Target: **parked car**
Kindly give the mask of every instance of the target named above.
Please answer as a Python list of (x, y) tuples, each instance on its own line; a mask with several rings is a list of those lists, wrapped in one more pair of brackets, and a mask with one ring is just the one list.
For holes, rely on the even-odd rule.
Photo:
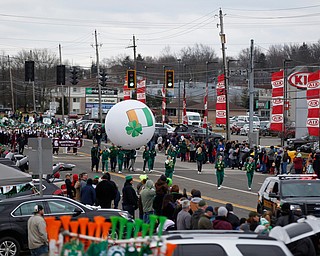
[(240, 133), (241, 128), (247, 123), (243, 122), (234, 122), (230, 128), (231, 130), (231, 134), (235, 134), (239, 135)]
[(309, 143), (313, 143), (317, 141), (318, 141), (318, 139), (317, 137), (309, 136), (304, 136), (300, 138), (295, 138), (289, 139), (287, 140), (287, 144), (290, 150), (291, 149), (295, 149), (295, 150), (305, 144)]
[[(202, 128), (197, 128), (193, 130), (192, 130), (190, 135), (196, 140), (202, 140), (206, 139), (206, 129)], [(223, 136), (219, 134), (211, 132), (208, 128), (208, 138), (210, 139), (214, 139), (216, 141), (224, 138), (223, 137)]]
[(175, 134), (179, 136), (183, 135), (183, 136), (187, 138), (191, 136), (191, 132), (195, 129), (196, 129), (200, 127), (189, 125), (183, 124), (179, 124), (175, 127), (174, 134)]
[[(242, 135), (243, 135), (247, 136), (249, 132), (249, 125), (248, 123), (244, 125), (243, 126), (240, 130), (239, 134)], [(255, 124), (253, 124), (253, 132), (259, 132), (259, 126)]]
[(292, 254), (284, 243), (273, 238), (270, 238), (266, 236), (262, 236), (256, 233), (247, 233), (239, 231), (213, 230), (180, 230), (176, 231), (168, 231), (168, 234), (162, 236), (162, 244), (168, 243), (177, 245), (172, 255), (175, 256), (200, 255), (212, 255), (235, 256), (251, 255), (270, 256), (270, 252), (275, 256), (292, 256)]
[(111, 216), (120, 216), (129, 220), (132, 221), (132, 217), (128, 212), (116, 209), (100, 209), (82, 204), (76, 201), (66, 197), (56, 196), (49, 196), (47, 195), (42, 197), (36, 196), (16, 197), (18, 198), (7, 199), (0, 201), (0, 253), (3, 252), (8, 253), (2, 255), (15, 256), (20, 255), (21, 250), (26, 250), (28, 245), (27, 226), (27, 221), (33, 213), (35, 205), (42, 205), (44, 209), (44, 216), (55, 216), (58, 220), (60, 216), (71, 215), (73, 220), (84, 217), (88, 217), (92, 221), (94, 216), (103, 216), (109, 222)]
[(280, 207), (284, 202), (290, 203), (292, 209), (296, 214), (301, 216), (312, 215), (320, 217), (320, 197), (319, 193), (320, 189), (320, 181), (317, 177), (317, 175), (279, 175), (272, 177), (267, 177), (261, 186), (258, 192), (258, 197), (257, 212), (262, 213), (265, 211), (271, 211), (276, 217), (279, 213)]
[[(259, 134), (262, 136), (275, 136), (281, 138), (283, 137), (283, 132), (275, 131), (270, 129), (270, 124), (269, 122), (266, 126), (262, 127), (260, 127)], [(285, 130), (284, 137), (286, 139), (294, 138), (295, 136), (295, 127), (289, 126), (287, 126)]]
[(166, 123), (162, 124), (163, 123), (155, 123), (155, 127), (163, 127), (167, 128), (167, 132), (168, 134), (172, 134), (174, 132), (174, 128), (170, 125)]

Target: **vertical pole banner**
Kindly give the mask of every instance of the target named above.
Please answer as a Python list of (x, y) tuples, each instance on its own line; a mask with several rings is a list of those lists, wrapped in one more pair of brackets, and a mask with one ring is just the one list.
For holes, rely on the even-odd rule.
[(220, 74), (222, 75), (219, 75), (217, 80), (218, 80), (216, 88), (217, 99), (216, 108), (216, 125), (226, 125), (226, 96), (226, 90), (224, 80), (224, 74)]
[(272, 87), (272, 108), (271, 117), (270, 130), (279, 131), (284, 131), (284, 100), (284, 71), (282, 70), (283, 71), (273, 72), (271, 81)]
[(140, 80), (139, 80), (137, 84), (137, 100), (143, 103), (146, 103), (146, 80), (144, 79)]
[(206, 90), (204, 98), (204, 111), (203, 124), (203, 128), (207, 128), (208, 118), (208, 84), (206, 84)]
[(319, 70), (315, 72), (310, 74), (308, 78), (307, 89), (307, 101), (308, 109), (307, 124), (306, 124), (310, 136), (319, 136), (319, 122), (320, 108), (319, 104), (320, 100), (320, 72)]
[(125, 76), (125, 81), (123, 89), (124, 100), (129, 100), (131, 97), (131, 91), (132, 90), (128, 89), (127, 83), (127, 79)]
[(187, 125), (188, 123), (186, 111), (186, 97), (184, 93), (183, 102), (183, 115), (182, 120), (184, 125), (185, 124)]
[(165, 121), (166, 107), (166, 90), (165, 86), (163, 86), (162, 91), (162, 122), (164, 125)]

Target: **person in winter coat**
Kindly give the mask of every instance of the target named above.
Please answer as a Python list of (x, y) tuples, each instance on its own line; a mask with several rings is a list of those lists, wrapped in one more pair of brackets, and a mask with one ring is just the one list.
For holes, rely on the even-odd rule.
[(201, 191), (194, 189), (191, 190), (191, 194), (190, 205), (191, 213), (195, 212), (199, 207), (198, 203), (202, 200), (201, 195)]
[(202, 148), (203, 147), (198, 147), (196, 151), (196, 155), (195, 159), (196, 157), (197, 166), (198, 174), (201, 174), (202, 168), (203, 163), (205, 158), (204, 155)]
[(227, 211), (228, 209), (227, 217), (228, 223), (229, 221), (232, 226), (235, 231), (240, 225), (240, 220), (238, 216), (234, 214), (233, 209), (233, 205), (231, 203), (227, 203), (226, 206)]
[(165, 175), (161, 175), (160, 177), (155, 184), (156, 195), (153, 202), (153, 208), (155, 212), (156, 215), (161, 215), (161, 210), (164, 196), (168, 193), (168, 186), (166, 180), (167, 182), (167, 178)]
[(153, 206), (153, 201), (156, 195), (156, 190), (155, 192), (153, 181), (151, 180), (147, 180), (145, 186), (145, 188), (141, 191), (140, 196), (143, 212), (143, 219), (144, 223), (149, 223), (149, 216), (154, 213)]
[(183, 139), (179, 144), (180, 151), (181, 157), (181, 161), (185, 162), (186, 160), (187, 145), (185, 139)]
[(213, 229), (213, 225), (210, 219), (212, 218), (214, 210), (212, 206), (207, 206), (205, 210), (205, 211), (204, 215), (201, 216), (198, 223), (198, 229), (205, 230), (211, 230)]
[(120, 146), (117, 152), (118, 166), (118, 173), (122, 173), (123, 166), (125, 153), (125, 149), (124, 151)]
[(98, 172), (99, 165), (100, 159), (100, 147), (99, 149), (98, 144), (94, 144), (94, 145), (91, 149), (91, 171), (93, 172), (95, 167), (95, 171)]
[(204, 215), (205, 211), (206, 207), (207, 209), (207, 205), (205, 201), (206, 200), (201, 200), (198, 204), (199, 208), (194, 212), (193, 213), (191, 217), (191, 229), (195, 230), (198, 229), (198, 223), (200, 218)]
[(280, 226), (283, 227), (289, 224), (296, 222), (299, 218), (298, 216), (294, 215), (294, 214), (290, 208), (290, 204), (288, 203), (283, 203), (283, 205), (281, 207), (281, 216), (277, 219), (276, 226)]
[(138, 209), (138, 197), (133, 187), (133, 180), (132, 176), (126, 176), (126, 180), (124, 184), (124, 186), (122, 190), (122, 198), (123, 202), (122, 205), (122, 209), (129, 212), (133, 217), (134, 219), (135, 214), (135, 210)]
[(96, 200), (96, 194), (95, 190), (92, 185), (93, 183), (93, 181), (90, 177), (87, 181), (86, 185), (82, 188), (80, 193), (81, 201), (79, 201), (83, 204), (88, 205), (94, 205), (94, 204)]
[(114, 144), (113, 142), (110, 148), (109, 147), (110, 153), (110, 158), (111, 172), (115, 172), (116, 167), (117, 163), (118, 148), (114, 145)]
[(176, 224), (177, 230), (190, 230), (191, 228), (191, 216), (189, 212), (190, 208), (190, 201), (188, 200), (182, 200), (181, 203), (182, 210), (178, 213), (177, 218)]
[(223, 184), (224, 174), (224, 163), (222, 155), (219, 155), (215, 165), (216, 170), (217, 184), (218, 190), (222, 189), (221, 188), (222, 182)]
[(80, 183), (78, 174), (73, 174), (72, 181), (72, 186), (74, 189), (75, 193), (74, 200), (79, 201), (80, 201), (80, 188), (81, 184)]
[(97, 205), (101, 206), (101, 208), (111, 208), (111, 204), (114, 199), (116, 198), (117, 192), (117, 188), (114, 183), (110, 181), (110, 175), (111, 174), (107, 173), (103, 175), (101, 179), (102, 179), (97, 185), (95, 191), (96, 189), (96, 199)]
[(233, 229), (231, 223), (227, 221), (227, 216), (228, 210), (224, 207), (222, 206), (218, 208), (218, 212), (216, 217), (212, 224), (213, 225), (213, 229), (218, 230), (231, 230)]
[(289, 155), (288, 154), (288, 149), (286, 148), (285, 147), (282, 155), (281, 164), (281, 174), (287, 174), (287, 170), (288, 162), (289, 164), (291, 160)]
[(166, 194), (164, 197), (162, 206), (161, 211), (161, 216), (164, 216), (171, 220), (173, 220), (174, 211), (175, 209), (175, 205), (174, 203), (172, 194)]
[(67, 191), (67, 197), (71, 198), (72, 199), (73, 199), (75, 194), (74, 187), (73, 188), (71, 180), (71, 176), (70, 174), (66, 174), (65, 178), (65, 182)]
[(303, 159), (301, 153), (298, 153), (296, 157), (293, 160), (294, 167), (295, 171), (295, 174), (302, 174), (303, 168)]
[(104, 173), (106, 169), (106, 172), (108, 172), (108, 163), (110, 155), (110, 152), (108, 148), (106, 146), (102, 153), (102, 173)]
[(149, 156), (149, 151), (148, 146), (145, 146), (142, 157), (143, 159), (143, 170), (144, 174), (146, 172), (145, 170), (148, 162)]

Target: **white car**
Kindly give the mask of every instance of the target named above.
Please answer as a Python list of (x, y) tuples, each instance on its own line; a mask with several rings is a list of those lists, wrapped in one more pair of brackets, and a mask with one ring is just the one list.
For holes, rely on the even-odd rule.
[(164, 125), (161, 123), (155, 123), (155, 127), (163, 127), (167, 128), (168, 135), (169, 134), (175, 133), (174, 132), (174, 128), (168, 124), (166, 123), (164, 123)]
[[(240, 133), (238, 134), (243, 135), (247, 136), (249, 132), (249, 124), (245, 124), (240, 130)], [(253, 132), (259, 132), (259, 126), (255, 124), (253, 124)]]

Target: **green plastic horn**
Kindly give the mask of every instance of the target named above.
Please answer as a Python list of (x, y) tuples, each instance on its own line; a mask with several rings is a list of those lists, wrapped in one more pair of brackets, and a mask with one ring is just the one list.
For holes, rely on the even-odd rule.
[(115, 239), (116, 229), (118, 222), (119, 221), (121, 221), (119, 220), (123, 218), (119, 216), (111, 216), (110, 218), (112, 225), (112, 230), (111, 235), (112, 239)]
[(136, 218), (135, 223), (134, 238), (137, 238), (138, 234), (139, 233), (143, 223), (143, 220), (139, 219), (137, 219)]
[(134, 226), (134, 223), (132, 222), (127, 222), (127, 228), (126, 239), (130, 239), (131, 237)]
[(123, 237), (124, 231), (124, 228), (126, 224), (128, 221), (127, 219), (123, 218), (120, 217), (120, 221), (119, 219), (120, 223), (119, 236), (120, 241)]
[(150, 225), (145, 223), (143, 223), (142, 226), (142, 238), (146, 238), (145, 237), (148, 231)]
[(158, 217), (157, 215), (151, 215), (149, 216), (150, 224), (149, 236), (152, 237), (152, 236), (154, 232), (155, 227)]
[(163, 232), (163, 228), (166, 220), (167, 220), (167, 217), (161, 216), (159, 216), (159, 226), (158, 231), (159, 229), (158, 233), (158, 237), (161, 237)]

